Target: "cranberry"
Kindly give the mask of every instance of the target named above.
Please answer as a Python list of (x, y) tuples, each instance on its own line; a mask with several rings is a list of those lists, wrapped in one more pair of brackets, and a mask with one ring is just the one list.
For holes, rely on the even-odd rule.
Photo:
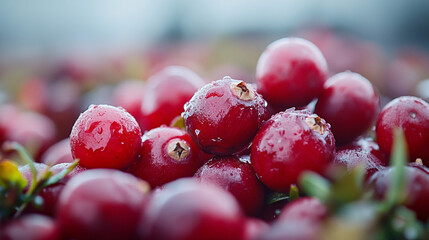
[(126, 167), (137, 158), (139, 152), (141, 147), (141, 131), (139, 126), (135, 119), (127, 112), (123, 109), (114, 107), (107, 105), (91, 105), (86, 111), (79, 116), (74, 125), (70, 137), (70, 142), (73, 158), (80, 160), (79, 164), (84, 167), (89, 168), (113, 168), (122, 169)]
[[(406, 166), (404, 170), (405, 170), (406, 182), (405, 192), (403, 194), (406, 198), (404, 205), (415, 212), (419, 220), (425, 221), (429, 220), (429, 208), (426, 206), (429, 201), (429, 176), (428, 172), (416, 167), (410, 166)], [(394, 172), (394, 167), (390, 167), (375, 173), (370, 179), (369, 183), (375, 190), (376, 195), (381, 199), (386, 195), (386, 193), (390, 186)]]
[(283, 38), (270, 44), (260, 57), (258, 61), (256, 71), (257, 91), (263, 95), (267, 102), (279, 108), (285, 109), (291, 107), (298, 107), (306, 105), (319, 96), (322, 92), (324, 83), (328, 74), (328, 69), (326, 61), (319, 49), (312, 43), (306, 40), (299, 38)]
[[(71, 178), (82, 172), (86, 170), (84, 167), (77, 166), (57, 183), (44, 188), (39, 192), (39, 195), (43, 201), (41, 206), (36, 206), (30, 205), (26, 210), (26, 212), (33, 212), (42, 214), (50, 216), (54, 216), (56, 209), (59, 196), (65, 185)], [(24, 177), (28, 180), (27, 188), (24, 190), (26, 191), (31, 184), (33, 179), (33, 175), (29, 166), (25, 165), (20, 167), (19, 166), (19, 170)], [(54, 175), (69, 167), (70, 167), (71, 163), (64, 163), (58, 164), (50, 168), (50, 170)], [(35, 164), (37, 174), (37, 178), (40, 178), (48, 168), (48, 166), (44, 164), (40, 163)]]
[(214, 185), (200, 183), (193, 179), (180, 179), (165, 185), (163, 189), (155, 193), (148, 205), (146, 213), (143, 219), (140, 223), (140, 228), (143, 239), (173, 239), (180, 240), (184, 239), (188, 240), (197, 239), (243, 239), (245, 227), (245, 219), (238, 204), (232, 195)]
[(128, 170), (129, 172), (138, 177), (147, 181), (152, 187), (156, 187), (181, 177), (191, 177), (203, 163), (202, 156), (202, 151), (198, 148), (189, 135), (184, 131), (180, 129), (171, 127), (158, 127), (146, 132), (143, 136), (140, 158), (132, 164)]
[(28, 109), (44, 114), (54, 121), (58, 131), (58, 135), (60, 138), (64, 138), (68, 136), (75, 120), (79, 114), (79, 95), (80, 93), (77, 85), (71, 81), (63, 79), (56, 81), (49, 81), (45, 79), (33, 78), (26, 81), (20, 88), (19, 97), (20, 102)]
[(335, 154), (335, 158), (334, 162), (338, 165), (343, 166), (349, 171), (360, 164), (365, 164), (366, 173), (368, 177), (380, 170), (385, 168), (388, 164), (388, 160), (384, 153), (380, 151), (378, 145), (371, 139), (366, 138), (362, 138), (352, 144), (345, 145), (337, 150)]
[(347, 72), (338, 73), (327, 80), (324, 86), (323, 92), (319, 98), (315, 107), (315, 113), (326, 120), (331, 125), (331, 129), (335, 137), (336, 143), (338, 145), (349, 143), (366, 132), (374, 122), (378, 114), (380, 105), (379, 98), (372, 84), (365, 78), (359, 74), (347, 71)]
[(308, 197), (302, 197), (296, 200), (295, 200), (288, 204), (283, 208), (281, 213), (277, 221), (285, 221), (290, 220), (307, 219), (313, 221), (321, 221), (328, 216), (328, 210), (322, 202), (316, 198)]
[(18, 111), (15, 115), (9, 116), (11, 117), (16, 116), (13, 118), (4, 117), (9, 121), (6, 125), (5, 140), (15, 141), (27, 148), (30, 153), (36, 161), (40, 161), (41, 156), (46, 149), (50, 147), (54, 143), (55, 143), (57, 131), (54, 122), (49, 118), (41, 114), (36, 112), (24, 111)]
[(269, 225), (264, 221), (260, 219), (256, 218), (248, 218), (246, 219), (245, 230), (245, 235), (244, 239), (249, 239), (247, 240), (255, 239), (269, 229)]
[(195, 173), (195, 177), (199, 178), (202, 183), (212, 183), (217, 185), (230, 192), (237, 200), (247, 215), (254, 215), (260, 211), (264, 200), (264, 191), (263, 186), (257, 178), (255, 173), (250, 163), (241, 162), (237, 157), (225, 157), (221, 158), (215, 158), (205, 164)]
[(140, 216), (141, 209), (145, 206), (147, 198), (148, 185), (144, 182), (127, 173), (112, 169), (95, 169), (88, 170), (72, 178), (66, 185), (60, 195), (57, 216), (59, 227), (66, 238), (85, 239), (132, 239), (136, 233), (137, 222)]
[(197, 91), (190, 101), (185, 104), (185, 110), (182, 116), (184, 117), (186, 129), (197, 144), (206, 152), (217, 155), (231, 155), (238, 152), (249, 145), (259, 129), (266, 114), (266, 102), (251, 86), (242, 81), (234, 80), (229, 77), (225, 77), (221, 80), (213, 81)]
[(119, 83), (116, 87), (113, 94), (114, 94), (113, 99), (114, 97), (113, 105), (122, 107), (128, 112), (139, 122), (141, 121), (141, 106), (143, 97), (143, 93), (145, 88), (145, 84), (143, 81), (135, 79), (128, 79), (130, 80), (125, 80)]
[(60, 239), (60, 233), (57, 226), (56, 222), (51, 218), (46, 216), (35, 214), (29, 214), (13, 220), (9, 222), (0, 228), (0, 239), (5, 240), (22, 240), (26, 239), (30, 240), (53, 240)]
[(202, 79), (195, 73), (184, 67), (174, 66), (170, 66), (157, 73), (147, 80), (141, 108), (142, 120), (142, 125), (144, 129), (148, 130), (165, 124), (169, 124), (173, 118), (179, 115), (183, 112), (183, 105), (192, 98), (193, 94), (200, 88), (204, 86), (205, 81)]
[(48, 149), (44, 153), (41, 158), (41, 162), (51, 166), (61, 163), (70, 163), (74, 161), (71, 151), (70, 143), (70, 139), (66, 138), (58, 142), (53, 145)]
[(300, 110), (288, 109), (287, 111), (278, 113), (269, 119), (260, 130), (253, 141), (251, 149), (251, 162), (260, 180), (267, 186), (275, 191), (284, 192), (288, 192), (291, 184), (296, 184), (301, 173), (308, 170), (323, 174), (331, 164), (333, 160), (335, 149), (335, 141), (329, 125), (321, 118), (315, 114), (310, 114), (309, 110)]
[(267, 231), (263, 232), (257, 239), (304, 239), (308, 240), (313, 239), (319, 239), (320, 237), (319, 233), (324, 219), (328, 218), (328, 209), (317, 199), (309, 197), (302, 197), (286, 205), (278, 218)]
[(378, 118), (376, 126), (376, 138), (381, 150), (387, 154), (390, 155), (393, 142), (393, 129), (399, 127), (403, 129), (408, 147), (408, 155), (411, 162), (417, 158), (421, 158), (425, 165), (429, 165), (429, 150), (428, 146), (429, 138), (429, 104), (421, 99), (416, 97), (408, 96), (402, 96), (391, 101), (383, 108)]

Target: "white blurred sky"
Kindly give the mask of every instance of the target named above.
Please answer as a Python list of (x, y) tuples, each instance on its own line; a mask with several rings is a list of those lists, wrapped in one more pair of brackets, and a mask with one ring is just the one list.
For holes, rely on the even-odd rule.
[(104, 51), (108, 49), (121, 48), (128, 49), (149, 47), (156, 42), (172, 36), (180, 36), (182, 40), (193, 39), (210, 39), (248, 32), (266, 34), (281, 34), (310, 23), (322, 23), (354, 32), (375, 41), (391, 43), (420, 40), (429, 44), (429, 1), (373, 0), (306, 0), (267, 0), (263, 1), (235, 0), (214, 1), (208, 0), (103, 0), (39, 0), (35, 1), (13, 0), (0, 0), (0, 52), (3, 56), (49, 52), (63, 53), (75, 49), (83, 49), (87, 51)]

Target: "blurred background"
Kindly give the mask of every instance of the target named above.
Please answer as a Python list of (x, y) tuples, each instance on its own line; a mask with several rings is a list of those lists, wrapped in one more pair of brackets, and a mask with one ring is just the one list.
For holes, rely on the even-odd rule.
[[(395, 97), (402, 95), (414, 95), (429, 100), (429, 9), (429, 1), (355, 0), (344, 1), (336, 0), (274, 0), (256, 1), (234, 0), (225, 1), (195, 0), (121, 0), (86, 0), (64, 1), (40, 0), (33, 2), (18, 0), (0, 0), (0, 143), (1, 139), (1, 115), (11, 114), (10, 104), (16, 109), (40, 113), (55, 123), (55, 140), (67, 137), (75, 118), (91, 104), (105, 103), (115, 104), (114, 97), (120, 84), (131, 79), (143, 82), (167, 66), (176, 65), (187, 67), (208, 81), (219, 79), (226, 75), (254, 83), (255, 68), (259, 57), (268, 44), (280, 38), (295, 36), (306, 38), (318, 46), (327, 60), (331, 74), (349, 70), (359, 73), (369, 79), (379, 90), (383, 104)], [(40, 130), (39, 135), (46, 137), (48, 130)], [(14, 138), (25, 138), (25, 130), (23, 134)]]

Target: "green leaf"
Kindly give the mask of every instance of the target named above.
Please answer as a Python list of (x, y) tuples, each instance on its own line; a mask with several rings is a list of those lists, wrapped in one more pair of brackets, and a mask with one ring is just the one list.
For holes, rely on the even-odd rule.
[(268, 205), (281, 201), (289, 199), (289, 196), (287, 194), (278, 192), (274, 192), (267, 197), (266, 201), (266, 205)]
[(42, 187), (45, 187), (57, 183), (69, 173), (76, 167), (79, 161), (77, 158), (68, 168), (62, 170), (62, 171), (58, 173), (53, 176), (49, 176), (45, 182), (43, 183)]
[(25, 177), (24, 178), (20, 172), (19, 173), (18, 167), (14, 162), (7, 160), (6, 161), (0, 162), (0, 185), (4, 187), (6, 189), (9, 187), (14, 186), (18, 186), (18, 188), (22, 190), (23, 189), (27, 186), (27, 181)]
[(179, 116), (175, 118), (171, 124), (171, 127), (176, 127), (186, 131), (186, 129), (184, 119), (182, 116)]
[(337, 179), (332, 185), (331, 192), (331, 198), (333, 198), (334, 204), (345, 204), (360, 199), (364, 193), (363, 186), (364, 179), (365, 173), (365, 164), (360, 164), (349, 171), (344, 171), (342, 176)]
[(397, 204), (401, 204), (405, 199), (406, 178), (405, 173), (405, 169), (404, 167), (407, 161), (407, 146), (403, 130), (399, 128), (394, 130), (394, 141), (391, 156), (391, 165), (393, 168), (393, 175), (390, 186), (386, 195), (386, 208), (389, 208)]
[(319, 199), (323, 202), (327, 201), (330, 195), (330, 184), (328, 180), (317, 174), (312, 172), (304, 172), (301, 176), (299, 181), (300, 185), (300, 186), (304, 191), (306, 193), (311, 196), (315, 197)]

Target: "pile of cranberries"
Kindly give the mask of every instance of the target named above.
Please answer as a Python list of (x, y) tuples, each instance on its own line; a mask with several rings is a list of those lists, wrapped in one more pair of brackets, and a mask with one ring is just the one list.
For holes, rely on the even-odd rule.
[[(429, 104), (420, 98), (409, 96), (402, 96), (392, 100), (381, 109), (379, 93), (370, 81), (360, 74), (348, 71), (332, 74), (321, 51), (312, 42), (299, 38), (284, 38), (271, 43), (257, 61), (255, 83), (229, 77), (207, 82), (185, 67), (171, 66), (154, 75), (145, 82), (137, 82), (119, 87), (111, 104), (92, 104), (74, 122), (69, 138), (52, 145), (51, 122), (37, 115), (27, 115), (7, 105), (0, 106), (0, 141), (11, 140), (20, 141), (28, 135), (43, 148), (48, 150), (36, 153), (36, 169), (39, 175), (47, 168), (56, 173), (67, 167), (77, 158), (78, 166), (57, 184), (45, 188), (39, 194), (45, 204), (40, 208), (28, 207), (20, 217), (0, 223), (0, 239), (244, 239), (317, 239), (325, 221), (333, 213), (323, 202), (300, 191), (299, 199), (286, 198), (273, 202), (271, 197), (276, 193), (285, 196), (298, 187), (303, 173), (312, 172), (328, 178), (335, 169), (351, 172), (357, 165), (365, 168), (365, 182), (374, 190), (376, 198), (383, 199), (386, 194), (394, 168), (389, 166), (395, 129), (402, 129), (406, 140), (408, 166), (406, 166), (407, 194), (403, 205), (414, 211), (420, 221), (429, 221), (429, 170), (424, 166), (429, 166)], [(44, 126), (39, 132), (25, 127), (25, 115)], [(32, 175), (28, 165), (18, 168), (31, 183)]]

